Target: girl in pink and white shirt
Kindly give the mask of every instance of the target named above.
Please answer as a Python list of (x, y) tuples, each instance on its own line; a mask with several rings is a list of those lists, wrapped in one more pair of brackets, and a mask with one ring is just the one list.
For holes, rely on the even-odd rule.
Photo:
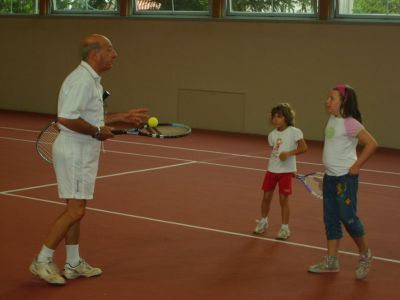
[[(324, 261), (309, 267), (309, 272), (315, 273), (338, 272), (339, 268), (338, 254), (340, 241), (343, 236), (342, 229), (342, 224), (354, 241), (358, 248), (360, 254), (359, 263), (355, 273), (356, 279), (364, 279), (368, 274), (372, 260), (372, 254), (365, 237), (364, 227), (357, 215), (357, 205), (358, 175), (361, 167), (377, 148), (377, 142), (361, 123), (361, 114), (358, 107), (357, 97), (354, 89), (346, 85), (338, 85), (332, 89), (326, 102), (327, 111), (330, 115), (325, 131), (325, 139), (323, 155), (323, 162), (326, 169), (323, 181), (323, 209), (328, 251)], [(357, 156), (356, 148), (359, 141), (364, 146), (359, 156)]]

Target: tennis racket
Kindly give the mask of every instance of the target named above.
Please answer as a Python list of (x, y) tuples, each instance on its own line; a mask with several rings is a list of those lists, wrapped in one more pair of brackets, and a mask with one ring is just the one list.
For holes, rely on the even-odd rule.
[(135, 128), (124, 130), (114, 130), (111, 132), (115, 135), (127, 134), (130, 135), (137, 135), (155, 138), (175, 138), (187, 136), (191, 133), (191, 128), (186, 125), (178, 123), (160, 123), (155, 127), (151, 127), (147, 124), (143, 124), (137, 128)]
[(315, 173), (311, 173), (303, 175), (296, 175), (296, 179), (297, 179), (303, 184), (307, 191), (311, 193), (314, 196), (320, 199), (324, 198), (323, 197), (322, 186), (323, 188), (323, 178), (324, 174), (319, 172), (313, 172)]
[(56, 121), (52, 121), (44, 128), (42, 130), (36, 140), (36, 150), (40, 157), (44, 160), (49, 163), (53, 163), (52, 156), (52, 148), (53, 144), (57, 137), (59, 133), (59, 129), (57, 125)]
[[(141, 125), (140, 127), (126, 130), (114, 130), (111, 132), (115, 135), (127, 134), (130, 135), (137, 135), (155, 138), (176, 138), (185, 136), (191, 134), (191, 128), (187, 125), (176, 123), (161, 123), (156, 127), (151, 127), (146, 124)], [(52, 121), (41, 131), (36, 141), (36, 148), (37, 152), (42, 159), (49, 163), (53, 163), (52, 154), (52, 148), (53, 144), (57, 137), (60, 131), (57, 125), (57, 121)]]

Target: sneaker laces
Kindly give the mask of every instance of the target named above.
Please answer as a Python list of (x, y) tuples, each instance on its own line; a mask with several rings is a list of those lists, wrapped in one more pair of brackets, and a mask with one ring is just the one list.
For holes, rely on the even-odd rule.
[(90, 269), (92, 267), (83, 259), (81, 259), (81, 264), (83, 269), (88, 269), (86, 268)]
[(364, 254), (360, 255), (359, 264), (359, 269), (367, 270), (369, 268), (370, 262), (370, 258), (367, 252), (364, 256)]
[(280, 228), (279, 233), (278, 231), (278, 236), (281, 237), (286, 237), (288, 234), (288, 230), (284, 228)]
[(336, 267), (337, 257), (335, 256), (326, 256), (325, 258), (325, 262), (324, 262), (326, 267), (329, 268), (334, 268)]
[(92, 271), (90, 270), (94, 269), (93, 267), (82, 258), (81, 259), (80, 264), (77, 266), (79, 266), (83, 269), (82, 270)]
[(53, 261), (49, 260), (48, 263), (45, 264), (45, 268), (44, 269), (48, 274), (52, 274), (55, 275), (55, 274), (59, 275), (59, 269), (55, 263)]
[(267, 225), (267, 221), (260, 219), (262, 220), (256, 220), (257, 226), (255, 226), (259, 229), (263, 228)]

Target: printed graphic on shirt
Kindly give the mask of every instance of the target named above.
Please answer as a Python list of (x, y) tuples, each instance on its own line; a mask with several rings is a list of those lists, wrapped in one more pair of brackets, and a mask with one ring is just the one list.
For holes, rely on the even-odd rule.
[(330, 139), (334, 137), (335, 133), (335, 128), (333, 127), (326, 127), (325, 132), (325, 137), (328, 139)]
[(275, 157), (279, 157), (279, 149), (282, 143), (282, 139), (281, 138), (277, 138), (274, 144), (273, 149), (271, 154)]

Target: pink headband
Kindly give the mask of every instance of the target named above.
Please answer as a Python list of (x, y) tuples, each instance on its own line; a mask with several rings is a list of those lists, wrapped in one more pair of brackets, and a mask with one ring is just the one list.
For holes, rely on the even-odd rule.
[(344, 99), (345, 102), (347, 94), (346, 91), (346, 85), (342, 84), (340, 84), (336, 86), (336, 88), (342, 96)]

